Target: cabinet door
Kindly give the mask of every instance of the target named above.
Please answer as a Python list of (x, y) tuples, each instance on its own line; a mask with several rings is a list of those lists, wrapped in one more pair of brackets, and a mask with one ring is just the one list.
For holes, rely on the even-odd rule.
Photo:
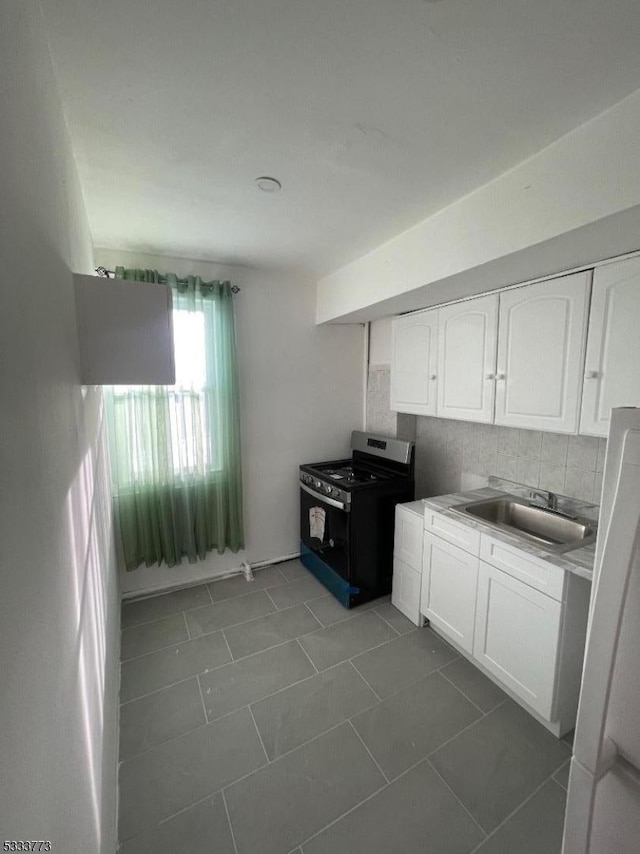
[(443, 307), (439, 311), (438, 390), (437, 415), (441, 417), (491, 423), (494, 416), (495, 364), (497, 337), (498, 295), (492, 295)]
[(463, 649), (471, 653), (473, 646), (478, 568), (478, 558), (428, 533), (424, 533), (422, 589), (421, 596), (421, 612), (445, 635), (449, 637)]
[(409, 566), (397, 557), (394, 556), (393, 565), (393, 576), (391, 600), (392, 604), (410, 619), (417, 626), (422, 625), (422, 619), (420, 615), (421, 573)]
[(145, 385), (149, 384), (173, 385), (175, 381), (171, 289), (167, 285), (74, 274), (76, 313), (80, 351), (81, 383), (87, 385)]
[(526, 703), (546, 719), (551, 720), (553, 708), (554, 688), (562, 608), (561, 604), (484, 562), (480, 562), (477, 609), (473, 655), (485, 667)]
[(424, 524), (424, 517), (406, 510), (400, 505), (396, 505), (395, 519), (394, 554), (409, 566), (421, 573), (422, 567), (423, 534)]
[(640, 257), (599, 267), (594, 273), (593, 287), (587, 344), (580, 428), (580, 433), (601, 436), (608, 436), (611, 409), (615, 407), (640, 405)]
[(504, 292), (500, 296), (499, 330), (496, 381), (496, 424), (525, 428), (574, 433), (578, 430), (579, 407), (582, 382), (582, 370), (591, 272), (577, 274)]
[(390, 410), (414, 414), (435, 416), (436, 412), (437, 374), (436, 370), (437, 350), (437, 333), (438, 311), (430, 311), (393, 319), (392, 330), (391, 383)]

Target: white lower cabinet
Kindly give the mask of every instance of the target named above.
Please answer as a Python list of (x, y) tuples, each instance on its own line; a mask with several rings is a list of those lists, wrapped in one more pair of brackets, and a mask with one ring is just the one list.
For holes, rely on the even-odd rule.
[(484, 562), (480, 562), (474, 646), (473, 653), (475, 658), (528, 705), (548, 721), (552, 717), (562, 611), (561, 603)]
[(422, 625), (420, 610), (420, 603), (422, 576), (420, 572), (414, 569), (399, 558), (394, 555), (393, 566), (393, 582), (391, 598), (391, 603), (416, 625)]
[(449, 637), (463, 649), (471, 653), (473, 648), (473, 643), (478, 572), (479, 561), (477, 557), (425, 531), (424, 537), (421, 611), (443, 634)]
[(420, 603), (422, 579), (424, 510), (424, 504), (420, 500), (396, 505), (392, 588), (391, 603), (417, 626), (422, 626), (423, 620), (420, 611)]
[[(511, 697), (520, 702), (558, 737), (575, 727), (589, 607), (590, 582), (551, 563), (466, 525), (468, 537), (446, 526), (447, 516), (426, 506), (423, 547), (420, 614), (428, 619), (431, 625), (486, 675), (502, 686)], [(449, 538), (454, 537), (464, 548), (452, 543)], [(462, 523), (451, 523), (464, 529)]]
[[(399, 558), (402, 562), (420, 573), (422, 569), (423, 546), (424, 512), (421, 502), (411, 502), (405, 505), (397, 505), (395, 515), (394, 548), (394, 557)], [(419, 505), (417, 513), (414, 508), (415, 504)]]

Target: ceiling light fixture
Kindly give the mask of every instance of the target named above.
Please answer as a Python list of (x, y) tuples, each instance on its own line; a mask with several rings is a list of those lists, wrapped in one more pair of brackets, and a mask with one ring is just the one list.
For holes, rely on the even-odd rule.
[(274, 178), (267, 176), (262, 176), (255, 179), (255, 184), (261, 192), (270, 193), (275, 193), (281, 191), (281, 182)]

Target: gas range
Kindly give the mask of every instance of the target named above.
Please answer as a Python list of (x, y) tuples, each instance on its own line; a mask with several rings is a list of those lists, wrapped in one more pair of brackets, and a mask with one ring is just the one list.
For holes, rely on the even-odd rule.
[(371, 467), (364, 467), (349, 459), (336, 461), (304, 465), (300, 467), (300, 481), (315, 490), (347, 504), (351, 502), (353, 492), (363, 488), (371, 488), (382, 482), (402, 475), (379, 468)]
[(351, 442), (352, 458), (301, 465), (299, 474), (300, 488), (301, 561), (348, 608), (389, 592), (391, 584), (395, 503), (413, 500), (414, 490), (413, 472), (414, 458), (413, 443), (354, 431)]

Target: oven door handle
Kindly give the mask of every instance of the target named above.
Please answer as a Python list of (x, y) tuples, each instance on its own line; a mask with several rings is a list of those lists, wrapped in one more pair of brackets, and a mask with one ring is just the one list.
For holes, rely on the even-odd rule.
[(338, 501), (329, 497), (316, 492), (300, 481), (300, 488), (317, 499), (335, 508), (348, 512), (351, 510), (349, 505)]

